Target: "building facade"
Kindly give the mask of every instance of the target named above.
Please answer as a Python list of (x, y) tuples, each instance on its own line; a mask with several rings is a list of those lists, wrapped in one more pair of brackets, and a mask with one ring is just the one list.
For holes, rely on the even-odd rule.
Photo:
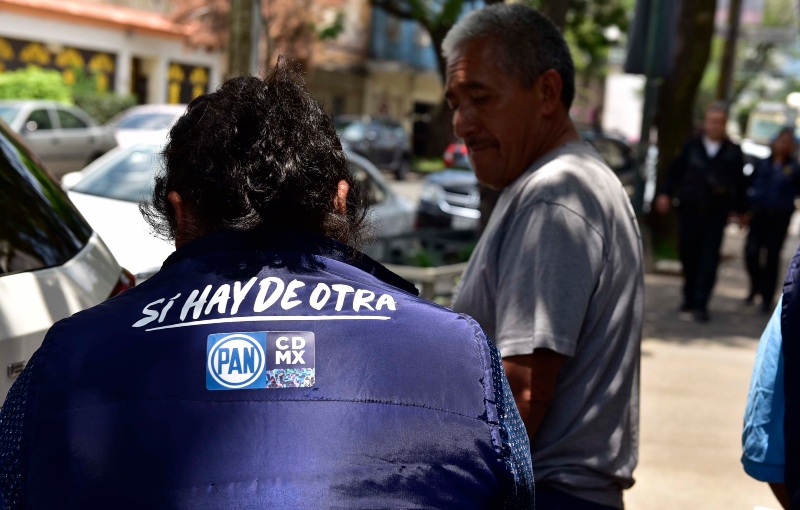
[(225, 60), (222, 51), (189, 47), (185, 28), (170, 21), (161, 13), (102, 3), (54, 0), (0, 0), (0, 73), (32, 65), (59, 70), (69, 84), (75, 83), (81, 73), (94, 79), (98, 91), (137, 95), (139, 103), (184, 103), (218, 85), (223, 75)]

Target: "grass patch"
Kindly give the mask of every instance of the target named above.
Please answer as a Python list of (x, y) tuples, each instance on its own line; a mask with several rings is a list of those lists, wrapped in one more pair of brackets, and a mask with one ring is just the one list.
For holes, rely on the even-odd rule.
[(445, 167), (443, 159), (439, 158), (428, 159), (424, 158), (417, 158), (414, 160), (413, 167), (414, 171), (425, 174), (437, 172), (443, 170)]
[(678, 248), (676, 242), (673, 240), (662, 240), (654, 243), (653, 250), (653, 256), (655, 260), (679, 260), (679, 255)]

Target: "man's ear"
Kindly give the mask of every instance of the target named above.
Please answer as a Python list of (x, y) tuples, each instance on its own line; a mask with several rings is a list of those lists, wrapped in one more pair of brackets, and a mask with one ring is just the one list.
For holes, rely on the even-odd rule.
[(561, 98), (563, 87), (563, 82), (561, 76), (557, 71), (550, 69), (543, 74), (538, 80), (540, 89), (542, 104), (542, 113), (546, 116), (554, 115), (562, 104)]
[(181, 196), (175, 191), (169, 191), (167, 198), (171, 204), (175, 213), (176, 230), (175, 235), (175, 240), (176, 249), (180, 249), (184, 245), (188, 243), (191, 239), (189, 230), (190, 220), (188, 216), (188, 212), (186, 207), (182, 200)]
[(337, 194), (334, 200), (334, 208), (339, 214), (345, 215), (347, 211), (346, 204), (347, 198), (350, 188), (350, 187), (347, 181), (343, 179), (339, 181), (337, 189)]

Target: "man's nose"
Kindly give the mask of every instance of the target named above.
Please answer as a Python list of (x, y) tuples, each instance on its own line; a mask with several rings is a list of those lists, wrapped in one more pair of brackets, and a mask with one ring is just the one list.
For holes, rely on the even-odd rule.
[(474, 113), (471, 109), (464, 108), (460, 108), (454, 112), (453, 119), (454, 135), (459, 138), (464, 139), (474, 134), (477, 130), (477, 124)]

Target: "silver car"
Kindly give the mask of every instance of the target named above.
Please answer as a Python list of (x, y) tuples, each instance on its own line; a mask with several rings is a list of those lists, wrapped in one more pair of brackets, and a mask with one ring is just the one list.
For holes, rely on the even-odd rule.
[(79, 170), (117, 145), (112, 132), (107, 128), (98, 126), (96, 122), (81, 109), (53, 101), (22, 100), (18, 101), (0, 101), (0, 117), (17, 133), (24, 139), (26, 143), (39, 157), (56, 177)]
[[(100, 234), (118, 261), (135, 275), (137, 283), (146, 280), (160, 269), (162, 262), (175, 250), (172, 243), (155, 237), (139, 211), (138, 203), (149, 198), (152, 192), (155, 174), (162, 164), (161, 155), (165, 141), (160, 144), (140, 144), (127, 147), (118, 147), (80, 172), (67, 174), (62, 181), (62, 186), (68, 190), (69, 197), (89, 224)], [(368, 194), (369, 214), (375, 228), (374, 240), (363, 249), (367, 255), (382, 261), (394, 262), (412, 249), (414, 241), (411, 236), (414, 230), (415, 208), (411, 202), (393, 191), (378, 169), (367, 160), (355, 154), (348, 153), (352, 175), (365, 186)]]
[(6, 393), (31, 356), (41, 345), (46, 333), (54, 323), (77, 312), (98, 304), (132, 286), (134, 282), (130, 273), (121, 268), (104, 243), (81, 216), (41, 164), (16, 135), (0, 120), (0, 405), (5, 399)]

